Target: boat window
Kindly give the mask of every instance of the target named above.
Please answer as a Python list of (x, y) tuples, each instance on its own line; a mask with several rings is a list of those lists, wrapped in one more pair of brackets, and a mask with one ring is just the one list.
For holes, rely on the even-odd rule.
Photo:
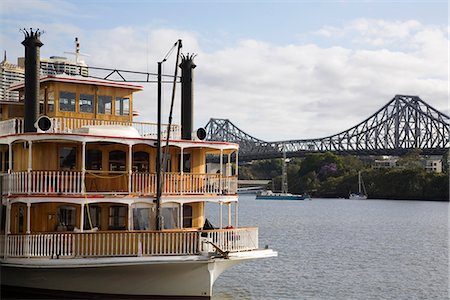
[(57, 231), (73, 231), (76, 223), (76, 208), (72, 206), (60, 206), (58, 209), (58, 222)]
[(61, 111), (75, 112), (75, 93), (61, 91), (59, 96), (60, 110)]
[(39, 95), (39, 111), (40, 115), (44, 114), (44, 106), (45, 94), (45, 90), (40, 90)]
[(20, 205), (18, 209), (18, 228), (18, 233), (24, 233), (25, 231), (25, 207), (21, 205)]
[(9, 151), (7, 150), (4, 154), (5, 159), (4, 160), (4, 170), (2, 171), (7, 172), (9, 168)]
[(60, 169), (65, 170), (74, 170), (76, 167), (76, 147), (64, 146), (59, 148), (59, 153)]
[(178, 220), (179, 218), (178, 207), (162, 207), (161, 213), (163, 217), (163, 229), (173, 229), (178, 228)]
[(133, 171), (136, 172), (149, 172), (149, 163), (150, 157), (149, 153), (143, 151), (133, 152)]
[(154, 223), (155, 217), (155, 213), (149, 208), (133, 208), (133, 220), (134, 230), (154, 230), (156, 227)]
[(126, 153), (123, 151), (117, 150), (115, 151), (111, 151), (109, 154), (109, 170), (112, 171), (125, 171), (126, 169)]
[(86, 152), (86, 170), (101, 170), (102, 168), (102, 153), (100, 150), (96, 149), (88, 149)]
[(93, 107), (94, 99), (94, 95), (88, 94), (80, 94), (80, 98), (79, 105), (80, 105), (79, 110), (80, 112), (89, 113), (93, 113)]
[[(189, 153), (183, 153), (183, 172), (188, 173), (192, 172), (191, 171), (191, 154)], [(179, 161), (180, 161), (181, 155), (180, 153), (179, 157)]]
[[(172, 171), (171, 155), (167, 154), (166, 161), (166, 165), (164, 171), (167, 172), (172, 172)], [(163, 160), (164, 155), (163, 154), (161, 159)]]
[(109, 209), (109, 229), (114, 230), (122, 230), (126, 229), (127, 213), (127, 207), (123, 206), (111, 206)]
[(115, 106), (115, 115), (129, 115), (130, 107), (129, 108), (130, 104), (129, 98), (116, 97)]
[(99, 206), (95, 205), (86, 205), (84, 208), (85, 212), (84, 213), (84, 229), (94, 229), (96, 226), (99, 230), (101, 227), (101, 209)]
[(192, 206), (190, 205), (183, 205), (183, 228), (187, 228), (192, 227)]
[(54, 92), (52, 91), (47, 93), (47, 112), (53, 112), (54, 110)]
[(98, 113), (101, 114), (111, 114), (112, 112), (112, 97), (110, 96), (99, 96), (98, 99)]
[(4, 233), (6, 226), (6, 206), (2, 204), (0, 204), (1, 212), (1, 216), (0, 214), (1, 219), (0, 226), (0, 231), (3, 231)]

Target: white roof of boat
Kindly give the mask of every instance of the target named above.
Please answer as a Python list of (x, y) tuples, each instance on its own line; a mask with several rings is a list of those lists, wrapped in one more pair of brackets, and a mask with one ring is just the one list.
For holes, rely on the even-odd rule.
[(85, 126), (78, 128), (72, 130), (73, 134), (83, 134), (101, 136), (121, 137), (132, 138), (141, 138), (141, 136), (137, 130), (133, 126), (115, 125), (93, 125), (89, 126)]
[[(143, 90), (143, 86), (122, 82), (118, 82), (104, 79), (100, 79), (91, 77), (86, 77), (77, 75), (57, 74), (59, 75), (46, 76), (40, 78), (40, 83), (53, 81), (70, 83), (79, 84), (95, 85), (100, 86), (105, 86), (121, 88), (130, 89), (137, 91)], [(24, 81), (20, 81), (10, 86), (9, 90), (14, 91), (24, 88)]]

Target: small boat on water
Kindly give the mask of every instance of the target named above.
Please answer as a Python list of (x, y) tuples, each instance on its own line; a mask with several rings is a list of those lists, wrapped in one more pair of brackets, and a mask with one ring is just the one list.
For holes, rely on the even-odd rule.
[(266, 190), (268, 191), (263, 191), (257, 194), (256, 197), (257, 200), (300, 200), (311, 199), (309, 195), (299, 195), (288, 193), (274, 193), (270, 190)]
[(358, 193), (350, 193), (349, 198), (349, 199), (354, 200), (366, 200), (367, 198), (367, 194), (365, 186), (361, 176), (361, 171), (359, 171), (358, 174)]

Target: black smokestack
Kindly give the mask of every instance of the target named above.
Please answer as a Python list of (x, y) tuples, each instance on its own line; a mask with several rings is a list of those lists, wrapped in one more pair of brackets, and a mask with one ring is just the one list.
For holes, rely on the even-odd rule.
[(39, 38), (41, 33), (38, 29), (34, 31), (31, 27), (30, 30), (22, 29), (26, 39), (22, 43), (25, 47), (25, 82), (24, 119), (24, 132), (36, 132), (37, 130), (34, 125), (39, 116), (39, 102), (38, 98), (39, 94), (39, 84), (40, 62), (40, 48), (43, 44)]
[(182, 130), (181, 128), (182, 139), (187, 140), (191, 140), (193, 136), (191, 136), (193, 129), (193, 70), (196, 66), (193, 61), (195, 55), (191, 55), (182, 55), (182, 61), (180, 65), (181, 71), (181, 122)]

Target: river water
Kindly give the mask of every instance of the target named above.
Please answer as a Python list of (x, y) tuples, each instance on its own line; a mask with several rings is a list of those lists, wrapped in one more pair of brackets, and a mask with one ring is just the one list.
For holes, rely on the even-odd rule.
[[(235, 266), (222, 274), (214, 285), (214, 299), (433, 299), (449, 299), (449, 218), (449, 202), (413, 201), (321, 199), (314, 199), (310, 201), (278, 201), (256, 200), (254, 195), (240, 196), (239, 217), (240, 226), (259, 227), (260, 247), (267, 245), (278, 252), (278, 257), (251, 261)], [(206, 209), (217, 226), (218, 205), (210, 205)]]

